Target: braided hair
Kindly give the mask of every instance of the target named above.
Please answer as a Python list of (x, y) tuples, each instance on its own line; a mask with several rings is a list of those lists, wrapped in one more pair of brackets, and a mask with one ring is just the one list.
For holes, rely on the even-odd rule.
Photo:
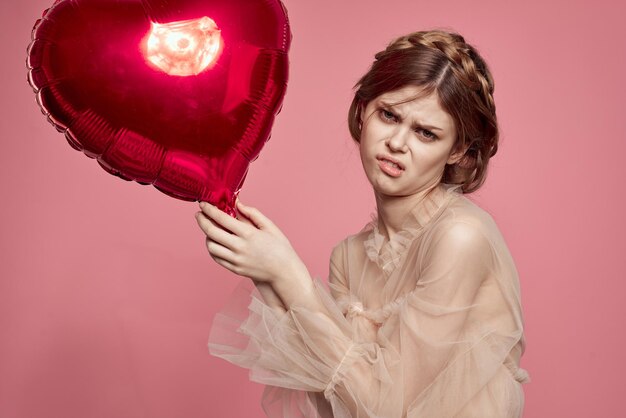
[(377, 53), (370, 69), (354, 86), (356, 90), (349, 112), (348, 122), (352, 138), (358, 143), (361, 135), (361, 112), (369, 102), (382, 94), (411, 85), (421, 87), (420, 96), (436, 93), (442, 108), (453, 118), (458, 134), (452, 152), (463, 152), (463, 157), (454, 164), (446, 165), (442, 179), (444, 183), (461, 184), (463, 193), (470, 193), (480, 188), (485, 181), (489, 159), (497, 153), (499, 136), (494, 97), (494, 81), (486, 63), (473, 46), (467, 43), (460, 34), (441, 30), (413, 32), (393, 40), (386, 49)]

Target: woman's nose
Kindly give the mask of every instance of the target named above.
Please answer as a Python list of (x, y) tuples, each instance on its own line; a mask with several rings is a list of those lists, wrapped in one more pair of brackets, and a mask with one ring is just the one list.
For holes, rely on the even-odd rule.
[(407, 140), (406, 133), (402, 128), (399, 127), (393, 131), (387, 140), (387, 144), (390, 149), (394, 151), (403, 152), (407, 151), (407, 143), (406, 145)]

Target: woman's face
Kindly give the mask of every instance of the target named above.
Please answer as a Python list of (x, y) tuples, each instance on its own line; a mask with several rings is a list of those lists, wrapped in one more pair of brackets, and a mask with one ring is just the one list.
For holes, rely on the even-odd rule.
[[(450, 154), (456, 138), (456, 131), (452, 117), (441, 108), (435, 92), (428, 96), (392, 106), (391, 104), (401, 102), (416, 96), (420, 91), (420, 87), (408, 86), (397, 90), (385, 93), (369, 102), (361, 114), (362, 125), (360, 141), (360, 155), (365, 172), (377, 195), (398, 196), (408, 196), (433, 187), (440, 182), (446, 164), (453, 164), (463, 156)], [(391, 163), (385, 162), (385, 158), (391, 158), (399, 164), (400, 168)]]

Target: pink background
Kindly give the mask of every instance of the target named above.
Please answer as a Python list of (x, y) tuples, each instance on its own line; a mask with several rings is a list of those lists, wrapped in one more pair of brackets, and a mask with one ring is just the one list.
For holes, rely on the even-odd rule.
[[(391, 38), (409, 31), (441, 26), (458, 30), (483, 53), (494, 73), (502, 141), (485, 186), (471, 198), (492, 214), (505, 236), (520, 272), (528, 348), (521, 362), (533, 379), (526, 387), (525, 417), (614, 417), (626, 415), (624, 375), (626, 288), (624, 169), (626, 120), (623, 116), (626, 64), (624, 9), (618, 2), (526, 1), (515, 2), (286, 0), (294, 35), (291, 56), (291, 78), (282, 113), (278, 116), (272, 138), (252, 166), (240, 197), (244, 203), (258, 207), (286, 233), (314, 276), (327, 278), (330, 248), (346, 235), (359, 231), (376, 206), (345, 123), (352, 85)], [(1, 6), (1, 37), (5, 63), (2, 70), (0, 188), (0, 418), (87, 417), (262, 417), (259, 400), (263, 386), (249, 382), (245, 371), (209, 355), (206, 344), (212, 317), (240, 279), (211, 260), (194, 217), (198, 204), (172, 199), (152, 188), (113, 178), (91, 160), (71, 149), (40, 113), (26, 80), (25, 53), (33, 23), (52, 0), (2, 1)]]

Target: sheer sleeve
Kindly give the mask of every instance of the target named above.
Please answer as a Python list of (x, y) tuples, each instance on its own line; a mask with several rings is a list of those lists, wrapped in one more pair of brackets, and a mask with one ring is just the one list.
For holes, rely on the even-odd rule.
[(507, 367), (507, 357), (521, 338), (521, 319), (515, 299), (516, 283), (504, 283), (515, 278), (515, 269), (506, 268), (507, 256), (494, 250), (496, 243), (478, 226), (463, 221), (442, 225), (432, 236), (426, 250), (415, 254), (419, 268), (416, 288), (384, 307), (386, 322), (375, 326), (378, 336), (373, 340), (360, 338), (342, 302), (350, 296), (344, 268), (346, 261), (342, 245), (335, 246), (330, 258), (329, 291), (318, 278), (314, 278), (316, 293), (326, 308), (327, 313), (312, 312), (295, 305), (282, 315), (265, 305), (252, 285), (244, 281), (237, 289), (228, 308), (215, 316), (209, 339), (209, 349), (212, 354), (249, 369), (251, 380), (269, 385), (264, 394), (263, 404), (270, 417), (386, 417), (518, 417), (520, 392), (517, 386), (525, 378), (514, 379), (515, 360)]

